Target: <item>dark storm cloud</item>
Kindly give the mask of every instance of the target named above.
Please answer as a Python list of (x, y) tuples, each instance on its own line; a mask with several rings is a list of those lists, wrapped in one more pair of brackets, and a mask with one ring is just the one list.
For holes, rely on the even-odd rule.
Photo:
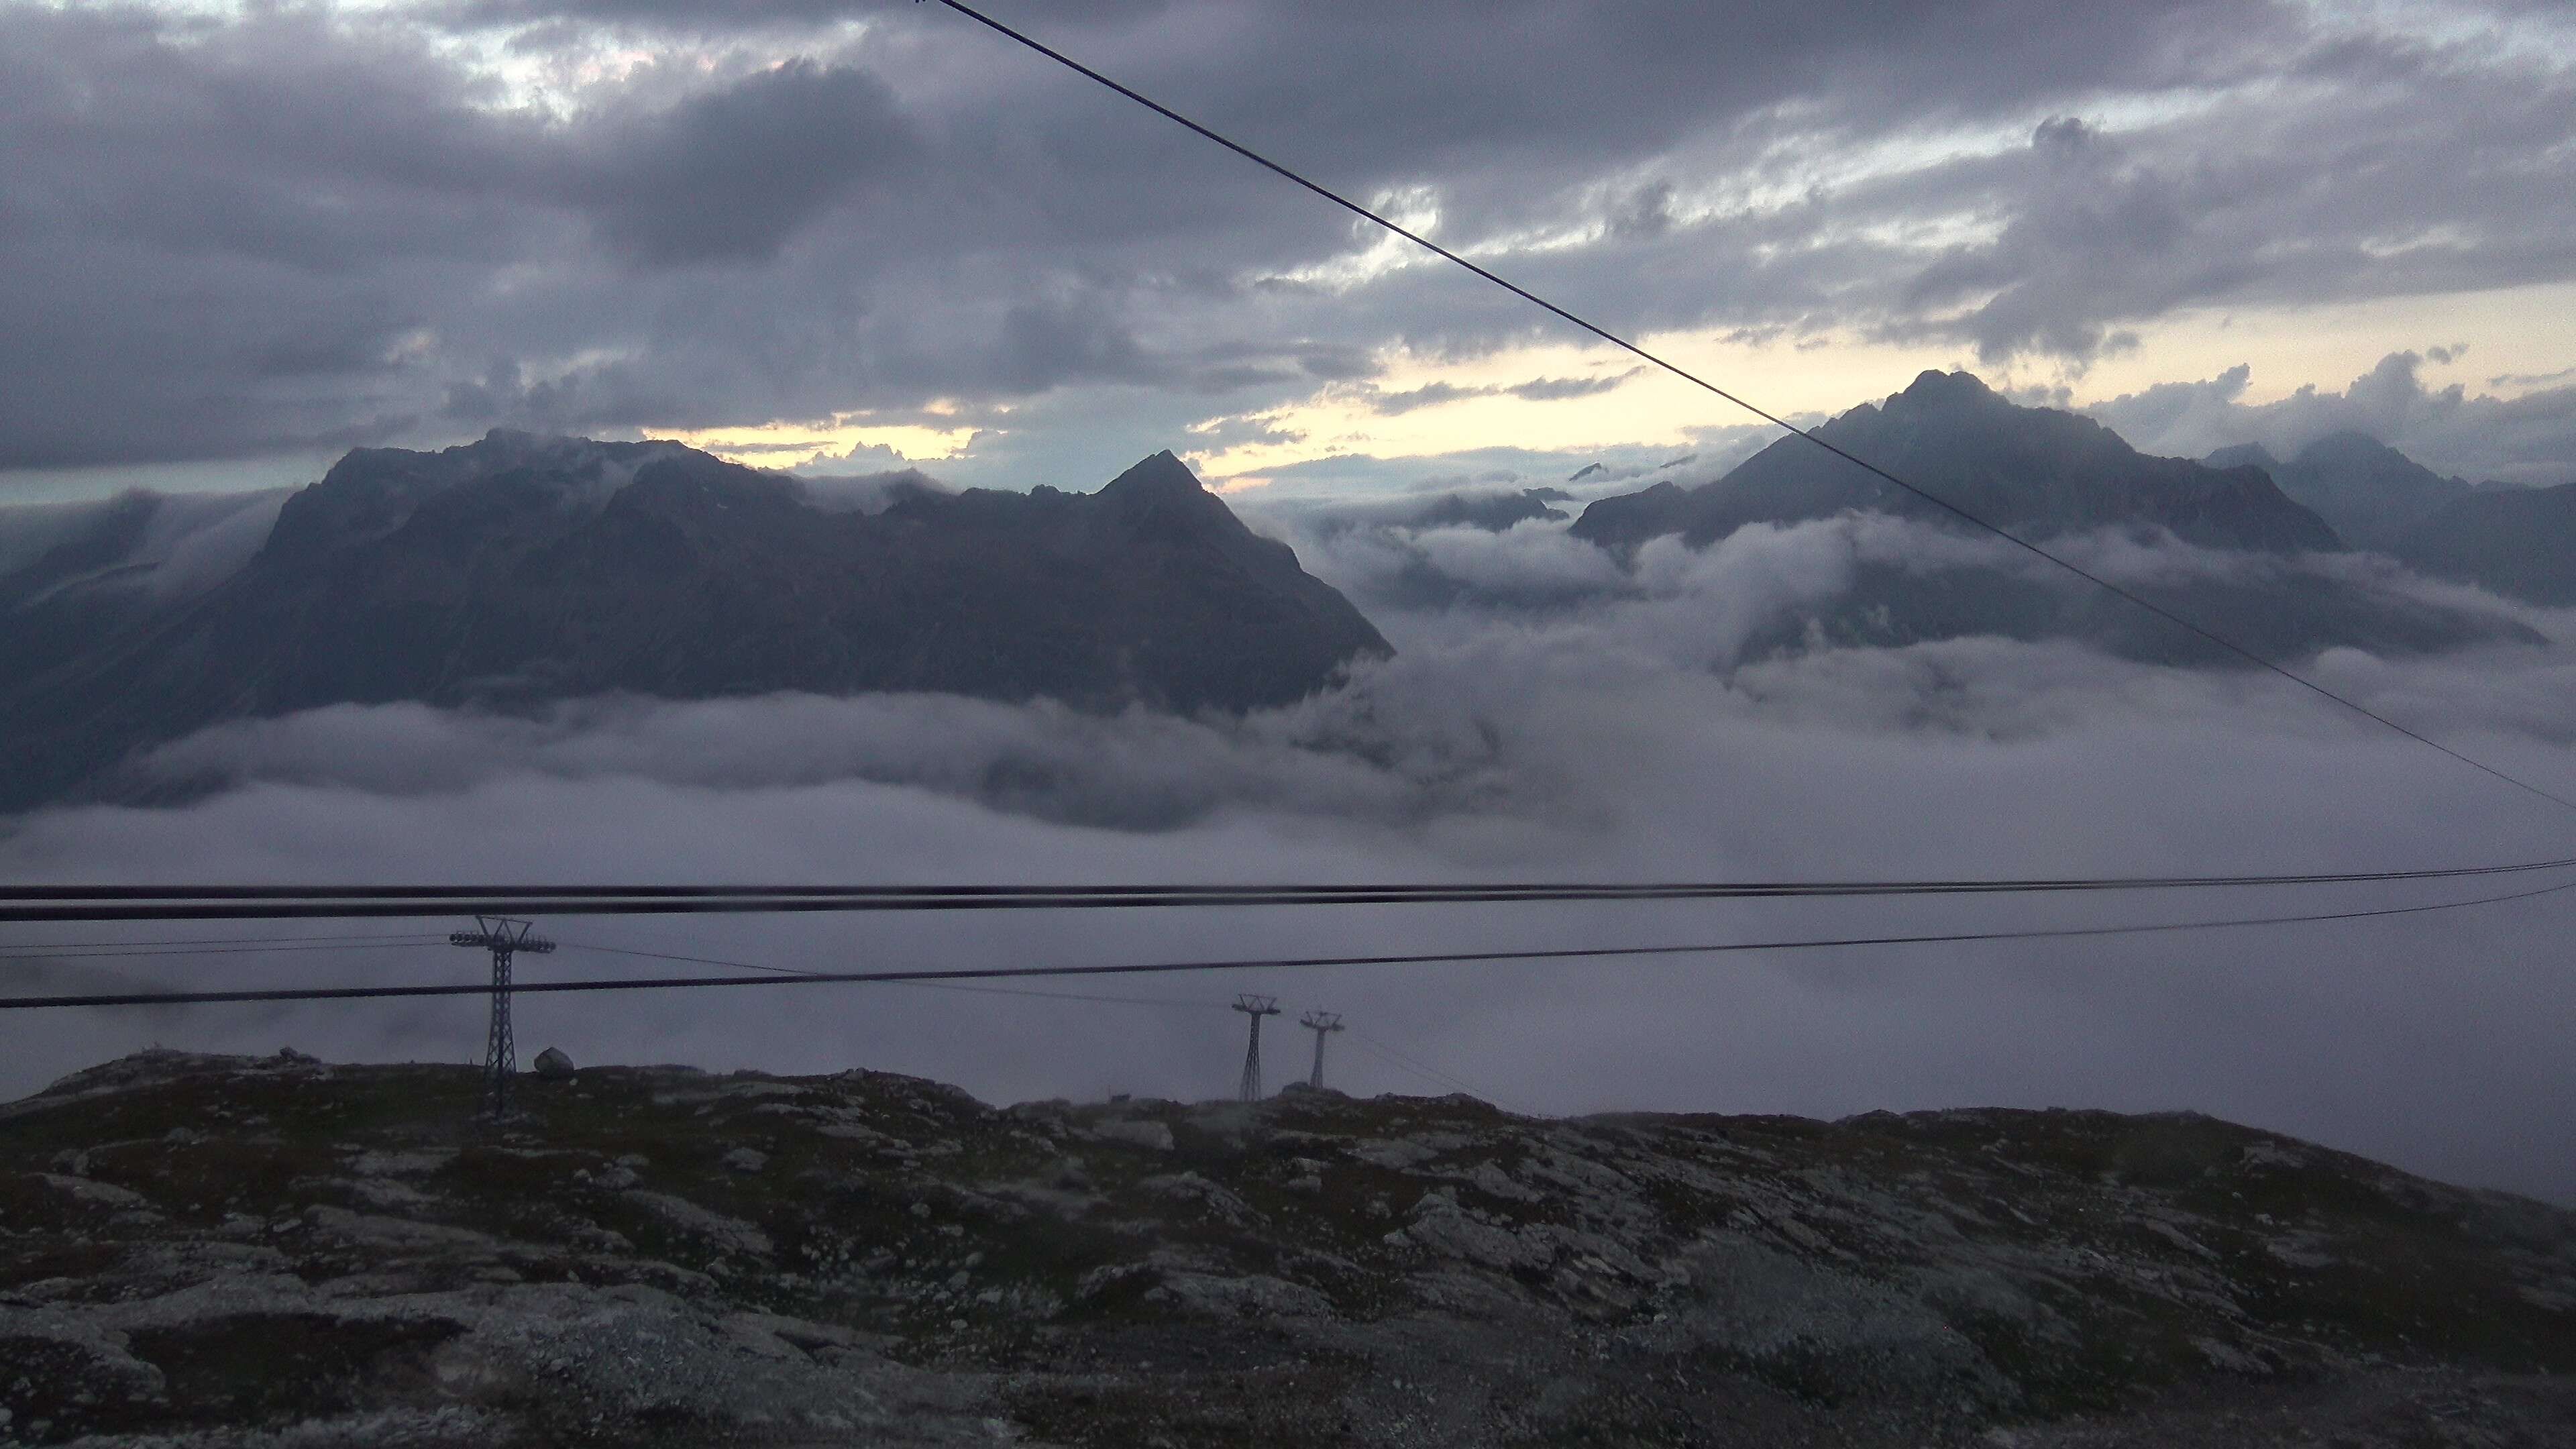
[(1647, 370), (1641, 366), (1617, 374), (1592, 377), (1543, 377), (1509, 385), (1465, 386), (1438, 381), (1391, 393), (1366, 387), (1355, 392), (1376, 414), (1398, 415), (1424, 408), (1476, 397), (1508, 396), (1527, 401), (1545, 402), (1600, 395), (1615, 390)]
[[(2127, 136), (2109, 135), (2070, 116), (2040, 123), (2027, 153), (1958, 180), (2011, 218), (1991, 241), (1956, 248), (1916, 273), (1905, 297), (1912, 315), (1887, 330), (1970, 340), (1990, 362), (2029, 350), (2087, 357), (2117, 337), (2116, 324), (2217, 301), (2321, 301), (2383, 295), (2470, 290), (2565, 278), (2576, 269), (2576, 196), (2526, 193), (2532, 168), (2567, 139), (2576, 83), (2566, 66), (2517, 68), (2395, 45), (2347, 45), (2296, 58), (2289, 71), (2305, 84), (2336, 86), (2342, 104), (2246, 115), (2232, 109)], [(2424, 114), (2475, 111), (2477, 125), (2426, 133)]]
[[(428, 442), (495, 421), (585, 429), (729, 425), (1090, 391), (1075, 410), (1128, 457), (1176, 441), (1152, 389), (1218, 396), (1243, 413), (1371, 375), (1379, 348), (1460, 359), (1550, 332), (1523, 306), (1438, 269), (1350, 270), (1375, 239), (1293, 189), (1034, 60), (937, 7), (614, 0), (430, 0), (406, 10), (253, 7), (234, 20), (124, 6), (0, 8), (0, 366), (0, 468), (208, 458), (387, 439)], [(1145, 0), (998, 10), (1365, 199), (1420, 208), (1440, 235), (1622, 327), (1742, 329), (1791, 338), (1832, 326), (2081, 360), (2176, 307), (2316, 301), (2565, 277), (2576, 264), (2576, 92), (2549, 49), (2407, 35), (2268, 0), (2072, 7), (2035, 0), (1765, 7), (1445, 1), (1404, 6)], [(535, 77), (544, 105), (506, 89)]]
[(646, 264), (703, 261), (757, 261), (773, 257), (791, 236), (869, 181), (884, 185), (911, 148), (886, 84), (869, 74), (797, 61), (755, 73), (727, 89), (695, 97), (592, 141), (596, 155), (573, 167), (563, 191), (587, 212), (611, 245)]
[[(224, 28), (155, 20), (140, 11), (0, 11), (0, 127), (34, 142), (13, 147), (0, 235), (0, 315), (10, 387), (0, 391), (0, 467), (159, 460), (380, 440), (436, 409), (477, 419), (510, 402), (529, 420), (612, 428), (668, 401), (633, 363), (600, 364), (523, 384), (509, 333), (569, 299), (515, 297), (510, 273), (583, 256), (585, 235), (609, 254), (591, 284), (595, 301), (615, 284), (617, 265), (762, 260), (819, 213), (900, 166), (910, 147), (881, 80), (855, 71), (788, 63), (655, 107), (649, 99), (621, 101), (578, 130), (474, 106), (473, 87), (410, 39), (291, 11)], [(473, 377), (438, 376), (459, 329), (487, 328), (502, 356)], [(602, 305), (556, 345), (612, 342), (632, 322)]]

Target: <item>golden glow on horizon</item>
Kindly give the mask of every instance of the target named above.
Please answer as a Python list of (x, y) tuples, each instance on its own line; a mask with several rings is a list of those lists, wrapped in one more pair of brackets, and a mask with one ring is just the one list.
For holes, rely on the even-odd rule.
[[(1962, 346), (1875, 340), (1842, 331), (1756, 343), (1692, 333), (1648, 334), (1642, 344), (1776, 412), (1795, 418), (1825, 417), (1900, 390), (1922, 370), (1965, 368), (2001, 387), (2067, 387), (2077, 405), (2096, 403), (2162, 383), (2206, 381), (2242, 363), (2252, 372), (2242, 403), (2272, 402), (2305, 386), (2338, 393), (2390, 353), (2467, 345), (2450, 363), (2425, 359), (2418, 374), (2427, 386), (2510, 397), (2531, 389), (2490, 379), (2555, 374), (2576, 362), (2576, 282), (2465, 294), (2382, 299), (2310, 307), (2182, 312), (2136, 328), (2139, 344), (2078, 369), (2044, 361), (1989, 367)], [(1251, 420), (1301, 437), (1180, 451), (1218, 492), (1266, 487), (1279, 470), (1338, 455), (1361, 454), (1384, 460), (1425, 458), (1501, 446), (1551, 453), (1638, 446), (1689, 449), (1704, 432), (1756, 420), (1668, 374), (1645, 369), (1609, 391), (1553, 401), (1527, 401), (1499, 390), (1539, 379), (1607, 379), (1631, 370), (1635, 361), (1612, 348), (1567, 342), (1456, 362), (1398, 352), (1380, 357), (1386, 371), (1369, 386), (1331, 385), (1273, 410), (1209, 418), (1192, 430), (1207, 434), (1228, 421)], [(829, 462), (857, 448), (884, 447), (908, 463), (938, 463), (971, 454), (978, 428), (871, 422), (854, 411), (825, 419), (699, 430), (650, 431), (749, 466), (784, 469)], [(1437, 384), (1457, 388), (1463, 396), (1391, 415), (1375, 411), (1372, 400)], [(942, 398), (920, 409), (933, 419), (959, 415), (957, 402)]]
[[(911, 424), (872, 424), (854, 421), (858, 414), (837, 414), (828, 420), (813, 422), (774, 421), (758, 425), (699, 430), (647, 430), (646, 436), (668, 438), (735, 463), (758, 468), (787, 469), (842, 457), (857, 448), (880, 447), (892, 450), (904, 463), (933, 462), (956, 458), (965, 452), (980, 430), (972, 427), (940, 428)], [(866, 468), (873, 466), (863, 458), (855, 466)], [(944, 410), (935, 405), (927, 410), (935, 414)]]
[[(2078, 370), (2047, 363), (1989, 367), (1964, 347), (1876, 341), (1844, 332), (1754, 344), (1687, 333), (1649, 334), (1641, 344), (1771, 410), (1789, 417), (1830, 415), (1900, 390), (1922, 370), (1966, 368), (2003, 387), (2067, 386), (2077, 406), (2096, 403), (2162, 383), (2203, 381), (2244, 363), (2252, 372), (2242, 403), (2277, 401), (2305, 386), (2338, 393), (2390, 353), (2467, 345), (2449, 364), (2424, 359), (2419, 374), (2429, 389), (2461, 384), (2469, 395), (2515, 396), (2531, 389), (2489, 379), (2555, 373), (2576, 363), (2576, 282), (2466, 294), (2382, 299), (2320, 306), (2182, 312), (2135, 328), (2139, 344)], [(1373, 410), (1369, 398), (1444, 383), (1468, 392), (1550, 378), (1616, 376), (1634, 361), (1613, 348), (1567, 344), (1518, 349), (1460, 364), (1391, 354), (1374, 393), (1339, 386), (1246, 418), (1304, 435), (1295, 442), (1247, 443), (1186, 453), (1213, 487), (1260, 487), (1276, 469), (1340, 454), (1360, 453), (1382, 459), (1427, 457), (1498, 446), (1560, 452), (1623, 446), (1688, 446), (1700, 431), (1757, 421), (1667, 373), (1648, 371), (1607, 393), (1536, 403), (1505, 395), (1472, 395), (1387, 416)]]

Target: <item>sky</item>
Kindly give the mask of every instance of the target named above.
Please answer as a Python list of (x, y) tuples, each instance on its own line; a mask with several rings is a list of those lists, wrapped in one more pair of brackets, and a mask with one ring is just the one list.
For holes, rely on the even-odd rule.
[[(306, 482), (351, 445), (443, 446), (500, 425), (602, 436), (676, 435), (750, 462), (861, 474), (917, 462), (960, 484), (1089, 487), (1164, 446), (1233, 489), (1330, 476), (1390, 488), (1511, 449), (1525, 470), (1749, 447), (1745, 419), (938, 7), (864, 0), (165, 0), (158, 4), (0, 2), (0, 498)], [(2562, 4), (2157, 0), (2108, 8), (2013, 0), (1760, 7), (1516, 0), (1379, 5), (1213, 0), (992, 1), (1005, 19), (1783, 413), (1818, 417), (1897, 389), (1921, 368), (1967, 366), (2026, 397), (2117, 412), (2151, 451), (2304, 435), (2336, 411), (2446, 472), (2565, 482), (2576, 385), (2576, 17)], [(2412, 391), (2374, 385), (2394, 360)]]
[[(0, 502), (301, 483), (351, 446), (445, 446), (498, 428), (687, 439), (748, 462), (834, 476), (916, 465), (955, 485), (1088, 488), (1168, 447), (1365, 608), (1399, 653), (1292, 709), (1191, 720), (927, 697), (574, 702), (532, 719), (354, 707), (216, 728), (146, 762), (172, 786), (155, 804), (50, 809), (0, 823), (0, 879), (1232, 880), (2121, 873), (2408, 868), (2569, 854), (2560, 814), (2271, 679), (2125, 664), (2073, 644), (1978, 640), (1755, 657), (1745, 644), (1870, 561), (1960, 563), (1960, 540), (1851, 518), (1747, 531), (1698, 553), (1658, 543), (1628, 572), (1546, 522), (1490, 533), (1367, 511), (1449, 488), (1705, 480), (1768, 434), (933, 6), (792, 0), (398, 0), (340, 3), (0, 4)], [(1781, 412), (1816, 418), (1954, 366), (2177, 455), (2362, 427), (2445, 472), (2531, 484), (2576, 480), (2576, 16), (2564, 5), (1825, 0), (1801, 5), (990, 0), (994, 13)], [(519, 1040), (594, 1061), (922, 1072), (987, 1097), (1223, 1094), (1241, 1058), (1235, 988), (1346, 1014), (1330, 1076), (1359, 1091), (1471, 1089), (1517, 1109), (1844, 1112), (1976, 1104), (2208, 1110), (2466, 1181), (2576, 1201), (2576, 995), (2564, 990), (2565, 896), (2327, 927), (1968, 949), (1133, 983), (1145, 1005), (897, 990), (526, 1000)], [(1939, 902), (1151, 917), (552, 923), (561, 973), (653, 970), (612, 946), (786, 965), (988, 964), (1716, 939), (2204, 916), (2443, 900), (2425, 890), (1972, 908)], [(2394, 659), (2337, 649), (2304, 664), (2327, 686), (2521, 775), (2576, 793), (2576, 650), (2553, 643)], [(62, 1014), (11, 1026), (0, 1095), (146, 1044), (466, 1062), (483, 1046), (478, 1003)], [(477, 972), (434, 941), (275, 957), (87, 958), (45, 945), (120, 934), (82, 927), (0, 940), (0, 982), (25, 991)], [(273, 500), (198, 512), (205, 559), (234, 559)], [(1284, 1020), (1266, 1043), (1276, 1082), (1307, 1046)], [(2567, 641), (2576, 617), (2477, 599)], [(1423, 567), (1455, 586), (1445, 608), (1403, 593)], [(2183, 549), (2129, 567), (2220, 567)]]

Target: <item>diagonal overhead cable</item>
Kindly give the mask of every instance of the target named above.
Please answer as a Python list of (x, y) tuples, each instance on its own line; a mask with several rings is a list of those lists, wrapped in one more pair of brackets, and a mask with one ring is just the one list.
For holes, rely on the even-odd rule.
[(2575, 810), (2576, 800), (2532, 783), (2439, 742), (2056, 553), (1940, 495), (1907, 480), (1459, 254), (959, 0), (935, 2), (1173, 122), (1378, 227), (1466, 271), (1573, 326), (1818, 447), (1957, 518), (2114, 595), (2238, 657), (2403, 736), (2525, 792)]
[(2517, 875), (2576, 867), (2573, 858), (2416, 870), (2217, 875), (1881, 880), (1776, 880), (1620, 883), (1551, 882), (1178, 885), (579, 885), (185, 886), (61, 885), (0, 887), (0, 923), (238, 919), (327, 919), (428, 916), (481, 910), (552, 916), (1180, 908), (1674, 901), (2089, 893), (2390, 883)]
[[(1198, 960), (1088, 965), (918, 969), (750, 975), (684, 976), (517, 982), (507, 988), (515, 994), (851, 984), (906, 984), (1319, 968), (1381, 968), (1443, 964), (1563, 961), (2092, 938), (2350, 921), (2449, 911), (2545, 896), (2576, 888), (2570, 882), (2497, 895), (2425, 904), (2305, 914), (2120, 925), (1766, 940), (1703, 944)], [(490, 995), (490, 984), (405, 984), (399, 985), (0, 997), (0, 1010), (376, 999)], [(694, 958), (743, 970), (770, 970), (750, 963)]]
[(1450, 1087), (1487, 1102), (1508, 1107), (1504, 1097), (1466, 1080), (1436, 1065), (1411, 1055), (1352, 1028), (1353, 1044), (1424, 1078)]

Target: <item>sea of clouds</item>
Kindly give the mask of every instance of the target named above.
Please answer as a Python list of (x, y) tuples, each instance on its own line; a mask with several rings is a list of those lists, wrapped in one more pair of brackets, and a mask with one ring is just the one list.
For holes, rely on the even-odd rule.
[[(1901, 558), (1924, 568), (1992, 563), (1985, 545), (1879, 518), (1751, 528), (1701, 552), (1656, 543), (1628, 571), (1545, 520), (1494, 533), (1307, 511), (1254, 516), (1365, 607), (1400, 651), (1297, 707), (1238, 718), (1110, 715), (943, 697), (582, 700), (530, 718), (358, 706), (215, 728), (137, 766), (159, 803), (52, 809), (0, 824), (0, 877), (21, 881), (516, 882), (1200, 882), (2050, 875), (2397, 869), (2572, 855), (2568, 814), (2265, 674), (2142, 667), (2072, 644), (1966, 639), (1889, 649), (1751, 649), (1781, 616), (1832, 597), (1864, 560)], [(1971, 1104), (2200, 1110), (2312, 1137), (2437, 1175), (2576, 1200), (2576, 1003), (2564, 947), (2575, 891), (2464, 910), (2283, 928), (2010, 943), (1395, 969), (1280, 969), (1019, 985), (1106, 1000), (912, 988), (817, 986), (522, 998), (519, 1040), (588, 1062), (664, 1061), (806, 1073), (861, 1065), (943, 1078), (993, 1100), (1122, 1091), (1194, 1098), (1228, 1091), (1244, 1048), (1234, 991), (1275, 991), (1290, 1010), (1263, 1042), (1273, 1083), (1307, 1066), (1297, 1010), (1344, 1012), (1327, 1077), (1354, 1092), (1472, 1090), (1525, 1112), (1644, 1108), (1837, 1114)], [(2559, 883), (2566, 875), (2483, 883), (2040, 899), (546, 920), (567, 948), (522, 975), (634, 975), (711, 969), (601, 947), (802, 968), (1056, 964), (1727, 941), (2196, 919), (2430, 903)], [(482, 1050), (479, 1000), (13, 1013), (0, 1093), (145, 1045), (466, 1062)], [(2524, 778), (2576, 795), (2576, 652), (2552, 644), (2399, 660), (2334, 650), (2304, 666), (2322, 684)], [(284, 934), (273, 926), (11, 928), (0, 942), (0, 988), (13, 992), (477, 978), (480, 958), (429, 940), (284, 954), (82, 957), (44, 943)], [(2137, 579), (2234, 565), (2222, 555), (2097, 539), (2087, 561)], [(306, 935), (444, 932), (445, 921), (311, 925)], [(2557, 640), (2576, 640), (2576, 618), (2485, 601)], [(1426, 569), (1451, 586), (1439, 607), (1409, 604)]]

